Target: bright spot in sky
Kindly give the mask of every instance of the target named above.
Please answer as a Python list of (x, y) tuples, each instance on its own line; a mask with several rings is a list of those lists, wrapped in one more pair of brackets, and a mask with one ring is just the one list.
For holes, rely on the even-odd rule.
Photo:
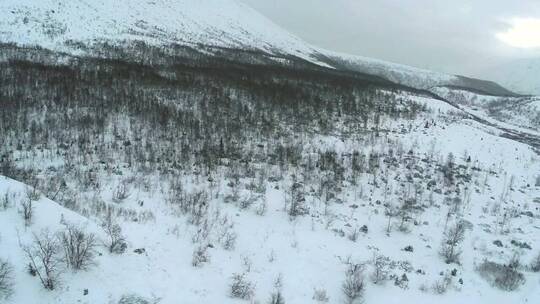
[(540, 48), (540, 19), (528, 18), (521, 18), (515, 19), (509, 23), (513, 26), (505, 32), (499, 33), (497, 34), (497, 38), (507, 44), (513, 47), (520, 48)]

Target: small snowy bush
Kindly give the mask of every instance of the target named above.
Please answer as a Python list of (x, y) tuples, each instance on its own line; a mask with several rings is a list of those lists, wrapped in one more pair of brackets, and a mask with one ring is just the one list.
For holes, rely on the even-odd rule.
[(232, 281), (230, 287), (230, 297), (237, 298), (247, 300), (251, 299), (253, 297), (255, 288), (253, 284), (246, 279), (245, 274), (234, 273), (231, 279)]
[(370, 276), (372, 283), (377, 284), (381, 284), (388, 279), (388, 276), (389, 272), (388, 267), (390, 264), (390, 260), (388, 257), (381, 255), (375, 255), (372, 262), (374, 269)]
[(445, 274), (441, 279), (435, 281), (433, 285), (432, 284), (432, 289), (434, 293), (441, 295), (446, 293), (452, 282), (452, 278), (449, 274)]
[(192, 266), (196, 267), (200, 267), (205, 263), (209, 262), (210, 258), (208, 252), (208, 246), (203, 245), (196, 248), (193, 253), (192, 264)]
[(118, 302), (118, 304), (157, 304), (159, 301), (159, 299), (149, 299), (133, 294), (129, 294), (127, 295), (123, 295)]
[(325, 303), (329, 302), (329, 296), (328, 298), (326, 289), (315, 289), (314, 291), (313, 300), (314, 300), (319, 303)]
[(342, 285), (342, 290), (344, 294), (345, 298), (345, 303), (349, 304), (353, 304), (362, 303), (365, 290), (364, 274), (363, 273), (365, 268), (361, 265), (356, 265), (350, 264), (346, 272), (346, 276), (345, 280)]

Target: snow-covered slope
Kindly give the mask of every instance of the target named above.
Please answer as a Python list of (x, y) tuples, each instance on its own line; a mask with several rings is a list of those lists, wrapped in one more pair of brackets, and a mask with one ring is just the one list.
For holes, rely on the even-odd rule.
[(141, 40), (158, 45), (178, 44), (193, 46), (201, 45), (263, 51), (275, 55), (292, 55), (326, 67), (330, 67), (379, 76), (400, 84), (422, 89), (428, 89), (434, 86), (451, 85), (483, 90), (495, 94), (511, 94), (507, 91), (494, 83), (486, 83), (458, 76), (450, 75), (362, 57), (335, 53), (312, 46), (279, 27), (263, 16), (238, 0), (69, 0), (3, 0), (0, 4), (0, 42), (10, 42), (26, 45), (38, 45), (49, 49), (76, 52), (72, 42), (81, 42), (87, 44), (95, 42), (107, 42), (120, 45), (126, 41), (137, 41)]
[[(287, 200), (287, 193), (281, 182), (265, 182), (264, 202), (268, 204), (265, 213), (261, 215), (249, 209), (240, 209), (233, 203), (224, 202), (222, 196), (210, 200), (211, 208), (209, 214), (220, 223), (210, 226), (208, 261), (201, 267), (192, 267), (192, 254), (198, 247), (194, 240), (198, 230), (167, 201), (166, 189), (136, 190), (120, 206), (111, 199), (118, 178), (127, 174), (129, 169), (115, 177), (102, 172), (97, 175), (104, 185), (100, 191), (80, 194), (78, 199), (85, 202), (85, 210), (92, 209), (90, 201), (118, 208), (118, 219), (128, 243), (128, 250), (122, 255), (110, 254), (104, 247), (98, 246), (94, 264), (86, 271), (61, 270), (60, 285), (53, 291), (44, 291), (37, 278), (27, 274), (27, 262), (22, 247), (32, 243), (33, 233), (39, 235), (45, 230), (55, 233), (64, 229), (63, 223), (77, 224), (101, 240), (106, 238), (97, 217), (88, 212), (75, 213), (42, 196), (35, 201), (34, 220), (26, 227), (19, 211), (26, 197), (27, 185), (0, 176), (0, 199), (7, 198), (7, 208), (0, 208), (0, 258), (13, 264), (15, 281), (14, 292), (8, 303), (73, 303), (156, 303), (165, 304), (188, 303), (249, 303), (228, 296), (231, 274), (242, 272), (256, 286), (252, 303), (265, 303), (273, 289), (275, 278), (281, 278), (281, 291), (287, 303), (340, 303), (344, 301), (342, 293), (342, 278), (348, 261), (366, 261), (366, 271), (372, 272), (371, 258), (379, 254), (387, 255), (394, 263), (386, 276), (398, 278), (406, 273), (407, 285), (399, 289), (389, 278), (387, 283), (369, 283), (364, 303), (402, 303), (405, 297), (408, 303), (537, 303), (538, 274), (524, 270), (526, 282), (513, 292), (504, 292), (491, 287), (475, 269), (485, 259), (505, 263), (518, 251), (524, 264), (531, 260), (538, 251), (540, 222), (536, 198), (540, 196), (540, 187), (531, 187), (539, 169), (538, 159), (528, 146), (498, 136), (498, 131), (469, 120), (446, 120), (442, 118), (457, 110), (440, 100), (411, 97), (417, 102), (425, 103), (432, 113), (410, 122), (410, 132), (400, 133), (404, 121), (386, 121), (391, 131), (384, 140), (402, 142), (404, 151), (415, 150), (416, 157), (407, 152), (409, 162), (418, 157), (424, 159), (411, 168), (394, 168), (389, 177), (391, 188), (388, 201), (397, 200), (403, 175), (437, 175), (438, 170), (427, 162), (430, 154), (451, 153), (456, 156), (456, 162), (473, 180), (465, 191), (464, 220), (469, 224), (464, 241), (462, 264), (448, 265), (441, 260), (438, 250), (445, 221), (452, 207), (441, 193), (432, 191), (431, 202), (423, 201), (425, 211), (415, 216), (411, 231), (399, 231), (396, 223), (392, 233), (387, 232), (388, 220), (380, 201), (386, 201), (386, 194), (372, 183), (373, 177), (361, 175), (357, 185), (343, 190), (342, 202), (330, 205), (327, 211), (322, 203), (309, 198), (311, 215), (290, 221), (282, 209)], [(320, 135), (306, 142), (305, 149), (335, 148), (340, 154), (362, 146), (355, 140)], [(517, 215), (508, 220), (508, 233), (499, 232), (501, 217), (495, 210), (501, 190), (507, 187), (511, 185), (503, 209), (518, 209), (531, 216)], [(224, 250), (215, 239), (225, 227), (234, 227), (236, 244), (233, 250)], [(187, 175), (183, 180), (187, 191), (208, 186), (199, 177)], [(444, 297), (432, 291), (446, 276), (452, 280)], [(226, 179), (219, 178), (218, 193), (227, 193), (229, 187)], [(314, 301), (314, 290), (325, 290), (327, 301)], [(161, 186), (158, 175), (146, 175), (152, 188)], [(134, 293), (142, 297), (139, 302), (122, 301), (124, 296)], [(132, 220), (133, 214), (154, 214), (144, 220)], [(516, 248), (516, 240), (532, 246), (534, 250)], [(238, 186), (242, 197), (250, 193), (246, 188)], [(434, 120), (438, 123), (426, 129), (425, 122)], [(422, 177), (413, 177), (417, 185), (423, 185)], [(364, 224), (367, 230), (351, 237)], [(472, 162), (466, 162), (467, 154), (473, 158)], [(141, 248), (146, 250), (141, 254), (134, 251)], [(373, 150), (376, 146), (367, 146), (365, 150)]]
[(254, 10), (236, 0), (111, 0), (5, 0), (0, 3), (0, 41), (42, 46), (53, 49), (65, 49), (65, 42), (72, 40), (81, 42), (139, 40), (160, 44), (174, 43), (192, 45), (201, 44), (213, 46), (236, 48), (245, 48), (299, 55), (310, 53), (312, 49), (298, 38), (279, 28)]

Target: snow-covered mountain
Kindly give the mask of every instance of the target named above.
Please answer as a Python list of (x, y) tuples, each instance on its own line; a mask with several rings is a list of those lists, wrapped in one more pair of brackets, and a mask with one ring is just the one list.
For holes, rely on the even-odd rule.
[(238, 0), (95, 0), (91, 1), (79, 0), (4, 0), (0, 5), (0, 42), (10, 42), (26, 45), (38, 45), (49, 49), (73, 52), (73, 42), (81, 42), (87, 44), (98, 42), (106, 42), (120, 45), (127, 41), (144, 41), (151, 44), (163, 45), (174, 44), (186, 45), (195, 47), (199, 45), (263, 51), (275, 56), (294, 56), (324, 66), (379, 76), (400, 84), (422, 89), (428, 89), (435, 86), (449, 85), (484, 91), (490, 94), (507, 95), (512, 93), (494, 83), (477, 81), (472, 79), (425, 70), (363, 57), (339, 54), (312, 46), (279, 27), (263, 16)]
[(532, 94), (536, 95), (540, 95), (540, 58), (530, 58), (528, 59), (522, 59), (516, 60), (490, 68), (483, 72), (482, 74), (491, 79), (498, 82), (512, 90), (518, 93), (528, 95)]
[(237, 0), (0, 0), (0, 303), (87, 304), (268, 303), (272, 304), (393, 303), (540, 303), (540, 99), (528, 96), (515, 96), (495, 83), (323, 50), (301, 41)]
[(0, 40), (33, 45), (39, 45), (54, 49), (60, 48), (69, 40), (91, 43), (97, 41), (116, 41), (143, 40), (151, 43), (162, 44), (174, 43), (192, 45), (202, 44), (215, 46), (235, 48), (252, 48), (272, 52), (303, 54), (310, 52), (310, 48), (299, 39), (279, 29), (255, 11), (236, 0), (120, 0), (95, 0), (91, 1), (77, 0), (7, 0), (0, 3), (1, 18)]

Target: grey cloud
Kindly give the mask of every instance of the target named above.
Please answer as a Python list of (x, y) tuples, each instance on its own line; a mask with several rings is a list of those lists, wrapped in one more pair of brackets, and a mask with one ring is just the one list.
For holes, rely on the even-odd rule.
[(509, 27), (505, 20), (517, 17), (529, 17), (540, 18), (540, 0), (456, 0), (452, 1), (442, 0), (303, 0), (242, 0), (262, 13), (279, 25), (313, 44), (327, 49), (386, 60), (445, 72), (477, 76), (479, 70), (509, 60), (522, 57), (540, 56), (540, 50), (518, 50), (507, 46), (496, 39), (495, 34)]

